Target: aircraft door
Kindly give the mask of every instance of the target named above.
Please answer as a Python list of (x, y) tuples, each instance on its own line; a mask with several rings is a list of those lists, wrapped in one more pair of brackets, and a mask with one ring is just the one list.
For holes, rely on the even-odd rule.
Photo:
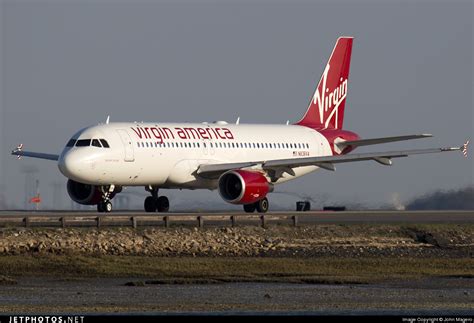
[(122, 142), (124, 147), (124, 161), (129, 162), (133, 162), (134, 160), (134, 152), (131, 138), (130, 137), (126, 130), (122, 129), (117, 130), (117, 131), (120, 136)]

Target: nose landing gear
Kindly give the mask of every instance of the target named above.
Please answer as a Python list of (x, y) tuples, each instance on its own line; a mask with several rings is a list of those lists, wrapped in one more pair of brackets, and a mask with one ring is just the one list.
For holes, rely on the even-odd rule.
[(102, 201), (97, 204), (97, 209), (99, 213), (106, 212), (104, 213), (108, 213), (112, 211), (112, 203), (109, 201)]
[(100, 191), (102, 194), (101, 200), (97, 205), (97, 211), (100, 213), (110, 213), (112, 210), (112, 204), (110, 200), (110, 195), (114, 192), (115, 188), (114, 184), (107, 187), (106, 186), (102, 186), (100, 187)]
[(147, 191), (151, 193), (151, 196), (149, 196), (145, 199), (144, 204), (144, 208), (146, 212), (168, 212), (169, 210), (169, 201), (167, 197), (166, 196), (162, 196), (158, 197), (158, 193), (159, 189), (155, 187), (149, 186), (145, 188), (146, 190)]

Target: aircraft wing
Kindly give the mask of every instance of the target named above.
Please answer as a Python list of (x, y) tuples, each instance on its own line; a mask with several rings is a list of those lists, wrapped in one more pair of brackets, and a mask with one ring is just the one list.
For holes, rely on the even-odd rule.
[(21, 143), (16, 149), (11, 152), (12, 155), (16, 155), (19, 159), (22, 157), (29, 157), (42, 159), (58, 161), (59, 157), (59, 155), (43, 153), (32, 152), (28, 151), (23, 151), (23, 146)]
[(421, 134), (417, 135), (408, 135), (400, 136), (386, 137), (356, 140), (352, 141), (342, 141), (335, 144), (342, 149), (348, 146), (358, 147), (360, 146), (373, 145), (377, 144), (393, 142), (409, 140), (425, 138), (433, 137), (431, 134)]
[(314, 157), (308, 157), (287, 159), (283, 159), (238, 163), (206, 164), (200, 165), (196, 173), (203, 177), (214, 178), (227, 171), (235, 169), (250, 168), (256, 168), (267, 171), (273, 178), (276, 173), (276, 178), (280, 177), (285, 172), (294, 176), (293, 168), (305, 166), (317, 166), (327, 170), (335, 171), (334, 164), (341, 163), (355, 162), (359, 161), (372, 160), (384, 165), (392, 165), (392, 158), (406, 157), (412, 155), (436, 153), (454, 151), (461, 151), (466, 155), (468, 142), (460, 147), (433, 148), (429, 149), (392, 151), (342, 155)]

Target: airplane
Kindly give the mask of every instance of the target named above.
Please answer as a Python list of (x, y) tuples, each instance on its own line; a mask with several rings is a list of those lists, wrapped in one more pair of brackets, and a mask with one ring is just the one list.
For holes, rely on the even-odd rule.
[(67, 143), (60, 155), (24, 151), (22, 144), (10, 153), (19, 157), (30, 157), (57, 161), (59, 170), (67, 179), (67, 191), (72, 200), (83, 205), (97, 205), (98, 212), (112, 212), (111, 200), (127, 186), (142, 186), (151, 194), (144, 201), (145, 212), (168, 212), (170, 207), (168, 197), (158, 194), (160, 189), (204, 189), (217, 190), (224, 201), (234, 204), (242, 204), (245, 212), (267, 212), (269, 208), (268, 194), (273, 191), (274, 186), (318, 170), (336, 171), (335, 164), (371, 160), (383, 165), (392, 165), (392, 159), (412, 155), (456, 151), (462, 151), (466, 157), (468, 142), (458, 147), (361, 153), (357, 154), (349, 153), (358, 147), (407, 140), (431, 137), (431, 134), (406, 135), (390, 137), (363, 139), (354, 132), (346, 130), (343, 125), (353, 41), (353, 37), (339, 37), (335, 45), (303, 117), (294, 124), (240, 124), (240, 117), (234, 125), (223, 121), (196, 123), (163, 123), (111, 122), (108, 116), (106, 123), (84, 128), (76, 132)]

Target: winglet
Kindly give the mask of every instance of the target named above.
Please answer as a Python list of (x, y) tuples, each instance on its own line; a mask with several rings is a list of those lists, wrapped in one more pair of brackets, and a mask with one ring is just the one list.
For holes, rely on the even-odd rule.
[(21, 159), (21, 154), (18, 153), (21, 153), (23, 148), (23, 144), (19, 144), (16, 148), (16, 149), (12, 151), (12, 154), (16, 154), (17, 155), (17, 159)]
[(462, 148), (462, 152), (465, 158), (466, 157), (467, 159), (468, 154), (468, 150), (469, 142), (471, 141), (467, 140), (463, 145), (461, 148)]
[(109, 124), (110, 119), (110, 115), (108, 115), (106, 120), (106, 124)]

